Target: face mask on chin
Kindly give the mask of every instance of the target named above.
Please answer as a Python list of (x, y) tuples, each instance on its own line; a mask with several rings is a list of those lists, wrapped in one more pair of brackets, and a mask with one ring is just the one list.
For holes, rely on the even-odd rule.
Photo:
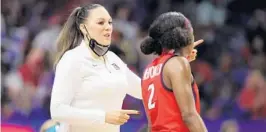
[[(85, 25), (84, 26), (84, 27), (87, 33), (86, 37), (89, 42), (89, 46), (94, 53), (99, 56), (103, 56), (108, 52), (110, 45), (106, 45), (100, 44), (94, 39), (91, 38), (87, 29)], [(91, 39), (88, 38), (90, 37)]]
[(108, 52), (110, 45), (105, 45), (99, 44), (96, 40), (92, 39), (90, 39), (89, 42), (89, 46), (95, 54), (99, 56), (103, 56)]

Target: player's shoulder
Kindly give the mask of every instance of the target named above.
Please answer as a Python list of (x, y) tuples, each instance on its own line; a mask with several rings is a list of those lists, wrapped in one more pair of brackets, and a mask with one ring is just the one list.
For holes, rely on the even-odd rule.
[(179, 65), (182, 66), (189, 66), (189, 62), (185, 57), (179, 56), (176, 56), (172, 57), (167, 61), (165, 65), (174, 66), (175, 67)]
[(189, 61), (184, 57), (180, 56), (175, 56), (173, 57), (172, 57), (166, 62), (164, 67), (171, 72), (177, 72), (181, 71), (190, 67)]

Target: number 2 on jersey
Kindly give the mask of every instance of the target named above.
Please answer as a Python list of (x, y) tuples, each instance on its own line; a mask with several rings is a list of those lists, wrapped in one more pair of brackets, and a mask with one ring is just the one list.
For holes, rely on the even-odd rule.
[(148, 109), (153, 109), (155, 106), (155, 102), (152, 102), (154, 95), (155, 90), (154, 92), (155, 89), (154, 84), (150, 84), (148, 88), (148, 89), (150, 92), (150, 94), (148, 102)]

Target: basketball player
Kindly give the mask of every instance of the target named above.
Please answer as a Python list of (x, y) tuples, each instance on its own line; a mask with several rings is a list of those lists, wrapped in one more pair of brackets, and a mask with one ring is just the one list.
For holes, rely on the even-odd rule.
[(190, 67), (189, 60), (193, 51), (195, 46), (202, 42), (202, 40), (193, 43), (194, 39), (192, 26), (188, 19), (183, 14), (176, 12), (169, 12), (161, 15), (153, 22), (149, 30), (149, 36), (141, 43), (141, 51), (145, 54), (156, 54), (159, 56), (153, 60), (151, 64), (149, 64), (144, 72), (142, 79), (142, 93), (144, 106), (150, 123), (152, 132), (206, 132), (207, 130), (199, 114), (200, 110), (199, 97), (197, 85), (194, 82)]

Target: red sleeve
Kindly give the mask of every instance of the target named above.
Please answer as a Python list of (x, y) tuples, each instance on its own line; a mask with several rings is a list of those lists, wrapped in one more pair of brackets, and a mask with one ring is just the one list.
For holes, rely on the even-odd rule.
[(200, 113), (200, 99), (198, 87), (196, 83), (194, 81), (193, 88), (193, 89), (195, 93), (195, 97), (196, 101), (195, 99), (196, 106), (196, 110), (197, 108), (198, 113)]

